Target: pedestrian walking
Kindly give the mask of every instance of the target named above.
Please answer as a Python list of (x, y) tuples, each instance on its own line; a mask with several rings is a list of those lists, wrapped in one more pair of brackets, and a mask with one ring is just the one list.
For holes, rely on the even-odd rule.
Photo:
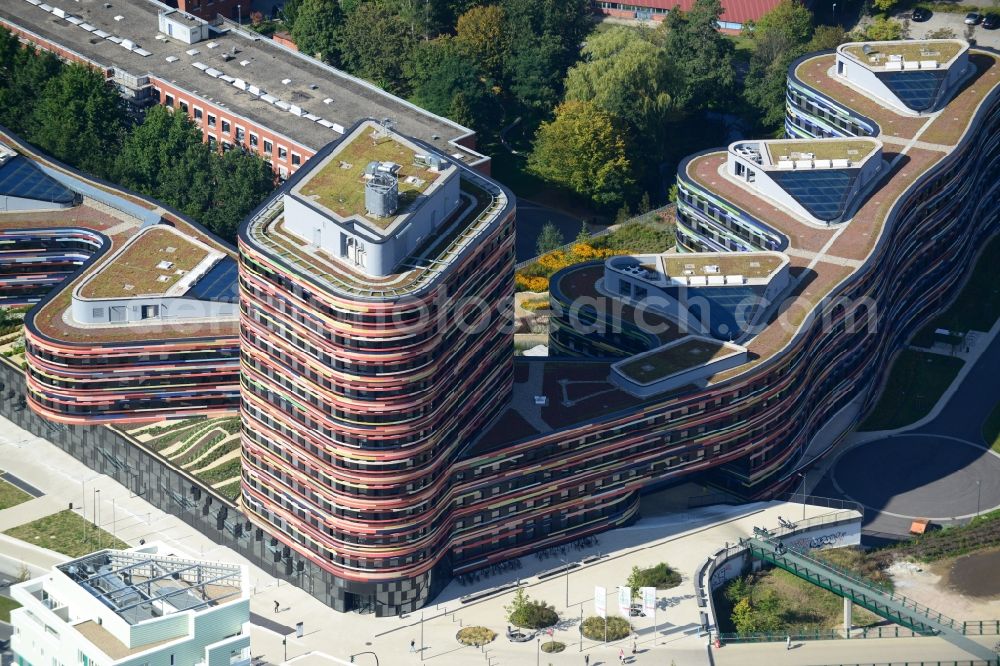
[(415, 640), (411, 640), (410, 643), (409, 652), (413, 653), (416, 652), (415, 645)]
[(585, 655), (585, 666), (589, 666), (589, 655)]
[(274, 603), (274, 613), (278, 613), (280, 608), (280, 606), (279, 601), (275, 600)]
[(789, 635), (786, 635), (786, 650), (790, 650), (791, 648), (791, 640)]
[(621, 664), (624, 664), (625, 656), (624, 649), (620, 647), (619, 652), (619, 660)]

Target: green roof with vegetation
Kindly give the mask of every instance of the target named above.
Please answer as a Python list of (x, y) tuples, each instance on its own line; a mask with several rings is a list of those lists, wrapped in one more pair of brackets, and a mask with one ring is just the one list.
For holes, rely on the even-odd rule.
[(825, 160), (846, 159), (859, 162), (863, 160), (876, 150), (878, 143), (871, 139), (858, 138), (852, 139), (833, 140), (829, 139), (804, 141), (800, 140), (779, 140), (765, 142), (772, 164), (776, 164), (780, 160), (793, 160), (804, 159)]
[[(397, 218), (406, 212), (407, 206), (415, 201), (441, 174), (414, 164), (416, 153), (411, 147), (390, 136), (373, 136), (374, 131), (366, 131), (372, 125), (364, 125), (361, 132), (336, 149), (315, 172), (310, 173), (296, 189), (302, 196), (313, 200), (342, 218), (357, 216), (379, 229), (386, 229)], [(372, 161), (397, 163), (401, 167), (396, 175), (399, 180), (399, 208), (396, 215), (385, 218), (378, 218), (366, 214), (365, 201), (365, 168)]]
[[(80, 295), (85, 298), (115, 298), (164, 293), (209, 255), (209, 250), (203, 245), (167, 229), (153, 227), (143, 232), (128, 244), (121, 253), (113, 257), (95, 272), (81, 287)], [(156, 266), (164, 261), (170, 262), (172, 267), (161, 269)], [(167, 280), (161, 280), (160, 276), (167, 276)]]
[(783, 258), (775, 255), (752, 253), (714, 253), (710, 256), (704, 256), (685, 254), (667, 254), (662, 257), (663, 270), (668, 277), (691, 275), (699, 276), (706, 275), (740, 275), (750, 278), (766, 278), (782, 265)]
[(660, 380), (687, 369), (703, 365), (715, 359), (733, 353), (723, 343), (700, 338), (691, 338), (642, 356), (616, 367), (618, 371), (627, 378), (640, 384), (647, 384)]

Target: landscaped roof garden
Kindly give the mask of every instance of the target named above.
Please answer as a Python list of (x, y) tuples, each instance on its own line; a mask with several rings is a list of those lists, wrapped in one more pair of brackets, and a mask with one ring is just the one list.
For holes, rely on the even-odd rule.
[[(379, 128), (373, 123), (364, 123), (348, 137), (319, 165), (311, 170), (309, 174), (294, 190), (297, 194), (322, 206), (342, 218), (357, 218), (379, 230), (387, 229), (399, 217), (407, 213), (410, 204), (443, 174), (416, 163), (418, 153), (414, 144), (400, 140), (398, 136)], [(365, 203), (366, 169), (371, 162), (391, 163), (399, 166), (394, 175), (398, 180), (399, 195), (397, 212), (392, 216), (381, 218), (367, 214)]]
[(784, 260), (782, 256), (760, 253), (714, 253), (710, 255), (670, 254), (662, 256), (662, 269), (666, 276), (671, 277), (710, 275), (739, 275), (749, 278), (766, 278), (781, 266)]
[[(900, 59), (909, 62), (936, 62), (938, 66), (944, 66), (969, 46), (964, 41), (945, 39), (942, 40), (911, 40), (903, 41), (854, 43), (842, 45), (841, 50), (859, 62), (870, 67), (883, 67), (888, 62)], [(867, 46), (868, 52), (864, 52)]]
[(211, 248), (167, 226), (149, 228), (137, 235), (117, 254), (113, 256), (102, 266), (81, 286), (79, 295), (84, 298), (123, 298), (154, 294), (164, 294), (212, 253)]
[(700, 337), (690, 337), (637, 357), (616, 367), (623, 376), (639, 384), (648, 384), (665, 378), (687, 369), (699, 366), (721, 357), (734, 353), (733, 349), (728, 348), (724, 343)]
[(848, 160), (854, 163), (862, 161), (876, 150), (879, 144), (876, 140), (861, 138), (851, 139), (797, 140), (780, 140), (768, 141), (764, 143), (772, 165), (781, 161), (809, 159), (814, 160)]

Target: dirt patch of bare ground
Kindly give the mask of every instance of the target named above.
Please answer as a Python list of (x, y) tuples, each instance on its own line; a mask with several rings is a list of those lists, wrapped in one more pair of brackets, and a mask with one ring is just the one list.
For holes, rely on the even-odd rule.
[(991, 549), (968, 555), (944, 559), (930, 564), (901, 561), (896, 562), (889, 570), (894, 583), (896, 592), (957, 620), (987, 620), (1000, 618), (1000, 549)]

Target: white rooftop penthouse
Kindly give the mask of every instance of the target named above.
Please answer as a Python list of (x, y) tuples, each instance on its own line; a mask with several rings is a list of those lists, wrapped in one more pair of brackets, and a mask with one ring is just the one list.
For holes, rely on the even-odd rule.
[(61, 665), (106, 666), (244, 666), (250, 665), (249, 592), (246, 569), (239, 565), (193, 560), (165, 553), (164, 545), (152, 544), (129, 550), (103, 550), (54, 567), (50, 573), (11, 587), (11, 596), (23, 606), (11, 612), (12, 649), (21, 662), (35, 666)]
[(836, 75), (847, 83), (898, 111), (908, 115), (917, 115), (937, 111), (950, 101), (956, 88), (976, 70), (968, 58), (969, 42), (957, 39), (927, 39), (874, 42), (853, 42), (838, 46), (836, 60)]

